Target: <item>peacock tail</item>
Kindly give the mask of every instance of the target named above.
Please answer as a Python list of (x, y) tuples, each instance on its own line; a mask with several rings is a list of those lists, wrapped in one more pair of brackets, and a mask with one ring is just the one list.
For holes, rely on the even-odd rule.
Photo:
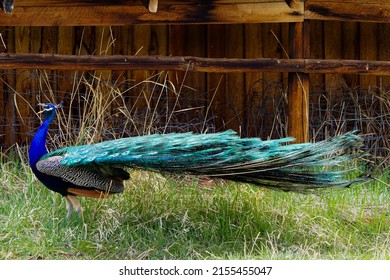
[(347, 170), (338, 171), (324, 170), (323, 167), (340, 166), (358, 155), (348, 152), (358, 149), (362, 143), (362, 139), (352, 132), (317, 143), (311, 143), (284, 145), (295, 139), (291, 138), (263, 141), (258, 138), (240, 138), (234, 131), (230, 130), (221, 133), (205, 134), (182, 133), (158, 134), (125, 138), (89, 145), (67, 147), (45, 155), (42, 160), (57, 156), (62, 156), (60, 164), (67, 167), (82, 167), (92, 166), (97, 169), (125, 167), (154, 171), (156, 172), (214, 177), (286, 190), (300, 190), (298, 189), (350, 185), (353, 181), (343, 180)]

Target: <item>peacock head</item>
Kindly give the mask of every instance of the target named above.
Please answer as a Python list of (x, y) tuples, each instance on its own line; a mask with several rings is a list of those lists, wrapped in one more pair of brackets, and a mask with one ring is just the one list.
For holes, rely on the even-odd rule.
[(61, 103), (57, 105), (56, 105), (49, 103), (39, 103), (38, 105), (44, 109), (39, 112), (40, 113), (42, 113), (43, 114), (45, 119), (47, 120), (51, 120), (54, 118), (56, 109), (61, 108), (63, 107), (63, 103), (61, 100)]

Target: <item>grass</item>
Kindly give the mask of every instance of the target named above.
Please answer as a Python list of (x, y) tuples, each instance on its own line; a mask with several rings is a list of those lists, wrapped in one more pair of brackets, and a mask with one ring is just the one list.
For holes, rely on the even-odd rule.
[(84, 208), (84, 222), (75, 214), (67, 221), (64, 201), (60, 195), (51, 192), (38, 182), (25, 164), (18, 161), (4, 161), (1, 166), (0, 203), (0, 259), (390, 259), (390, 198), (387, 173), (381, 176), (380, 181), (376, 180), (347, 189), (329, 189), (310, 194), (287, 193), (257, 188), (247, 185), (225, 182), (216, 182), (209, 186), (194, 178), (165, 178), (158, 174), (136, 171), (132, 171), (132, 180), (128, 182), (124, 193), (102, 200), (82, 198), (81, 202)]

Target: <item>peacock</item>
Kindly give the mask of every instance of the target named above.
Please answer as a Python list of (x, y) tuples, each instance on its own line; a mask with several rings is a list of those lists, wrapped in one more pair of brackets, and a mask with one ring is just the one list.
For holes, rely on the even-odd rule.
[(46, 140), (49, 126), (55, 117), (57, 109), (63, 105), (41, 104), (44, 120), (33, 137), (29, 151), (29, 164), (36, 177), (49, 189), (62, 195), (66, 200), (67, 218), (75, 211), (82, 217), (82, 208), (77, 197), (103, 198), (124, 191), (124, 181), (130, 179), (127, 168), (148, 170), (167, 174), (192, 175), (223, 179), (286, 191), (302, 191), (319, 188), (334, 187), (347, 187), (354, 183), (364, 181), (364, 176), (357, 175), (353, 178), (346, 179), (348, 169), (334, 170), (328, 167), (338, 166), (361, 155), (355, 152), (362, 146), (362, 138), (354, 131), (316, 143), (290, 143), (295, 139), (290, 137), (273, 140), (262, 140), (258, 138), (241, 138), (232, 130), (210, 134), (180, 133), (157, 134), (129, 137), (92, 144), (66, 147), (50, 152), (46, 149)]

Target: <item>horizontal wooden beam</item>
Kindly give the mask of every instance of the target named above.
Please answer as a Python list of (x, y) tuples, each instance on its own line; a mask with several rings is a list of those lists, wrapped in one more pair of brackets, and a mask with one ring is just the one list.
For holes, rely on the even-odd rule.
[(305, 0), (305, 19), (324, 20), (352, 21), (367, 22), (390, 22), (390, 1), (386, 0), (345, 0), (341, 1), (319, 0)]
[(113, 1), (101, 0), (97, 1), (87, 0), (74, 0), (70, 1), (56, 0), (17, 0), (12, 14), (0, 14), (0, 26), (104, 26), (122, 26), (134, 24), (194, 24), (227, 23), (249, 23), (272, 22), (302, 22), (304, 13), (304, 0), (294, 1), (294, 5), (290, 5), (284, 0), (211, 0), (207, 1), (201, 0), (165, 0), (159, 0), (157, 12), (150, 12), (148, 1), (140, 1), (129, 0)]
[(281, 59), (263, 58), (251, 59), (219, 58), (208, 58), (184, 56), (185, 57), (165, 56), (133, 56), (111, 55), (107, 56), (75, 55), (33, 54), (14, 54), (4, 53), (0, 55), (0, 69), (41, 69), (64, 70), (158, 70), (191, 71), (217, 73), (244, 72), (286, 72), (309, 73), (329, 73), (352, 74), (390, 75), (390, 61), (345, 60), (333, 59)]

